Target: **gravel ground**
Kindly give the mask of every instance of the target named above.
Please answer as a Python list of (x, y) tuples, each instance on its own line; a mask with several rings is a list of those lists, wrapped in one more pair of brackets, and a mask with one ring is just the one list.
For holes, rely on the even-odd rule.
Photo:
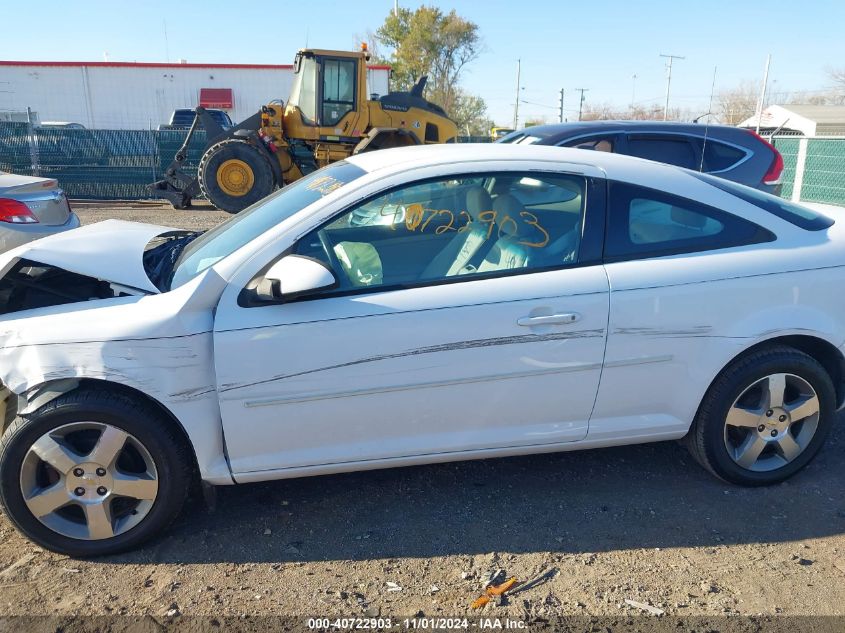
[[(659, 608), (669, 616), (777, 615), (845, 615), (845, 431), (841, 418), (823, 451), (809, 467), (784, 485), (761, 489), (742, 489), (719, 482), (700, 469), (679, 445), (672, 443), (337, 475), (219, 489), (217, 510), (211, 513), (196, 499), (168, 533), (135, 553), (84, 562), (49, 553), (27, 542), (0, 516), (0, 614), (142, 614), (160, 618), (195, 614), (224, 616), (275, 614), (313, 616), (465, 616), (490, 570), (499, 567), (522, 582), (549, 571), (546, 581), (483, 608), (483, 616), (541, 619), (561, 615), (632, 617), (645, 612), (625, 599)], [(85, 224), (110, 217), (204, 229), (229, 216), (212, 210), (174, 211), (162, 205), (74, 205)]]

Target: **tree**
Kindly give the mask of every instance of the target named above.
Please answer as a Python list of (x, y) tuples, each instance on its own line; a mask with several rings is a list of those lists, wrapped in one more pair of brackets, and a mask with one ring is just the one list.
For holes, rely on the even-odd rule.
[(530, 115), (526, 117), (524, 125), (525, 128), (547, 124), (552, 122), (550, 117), (546, 115)]
[(487, 114), (487, 105), (481, 97), (469, 94), (459, 89), (455, 92), (452, 110), (450, 114), (458, 128), (458, 134), (472, 136), (487, 136), (491, 127), (493, 127), (493, 122)]
[[(409, 89), (416, 79), (424, 75), (428, 76), (428, 99), (442, 106), (452, 116), (458, 101), (464, 98), (459, 87), (460, 78), (467, 65), (478, 57), (481, 51), (481, 41), (476, 24), (461, 17), (453, 10), (447, 14), (435, 7), (424, 5), (413, 11), (404, 7), (390, 13), (375, 35), (377, 42), (390, 51), (389, 57), (383, 60), (392, 66), (392, 79), (396, 88), (403, 90)], [(467, 104), (463, 103), (460, 107), (465, 108)]]
[[(584, 103), (581, 119), (586, 121), (595, 120), (663, 120), (664, 114), (664, 109), (662, 105), (654, 104), (649, 107), (638, 105), (633, 108), (627, 107), (620, 108), (608, 103)], [(689, 108), (671, 107), (668, 113), (668, 120), (675, 121), (690, 121), (695, 115)]]
[(845, 68), (829, 68), (826, 72), (834, 84), (825, 89), (801, 92), (794, 93), (789, 101), (795, 103), (821, 105), (845, 105)]
[(716, 112), (721, 122), (725, 124), (734, 126), (753, 116), (756, 112), (759, 96), (759, 87), (757, 83), (750, 80), (743, 80), (740, 84), (731, 89), (720, 92), (717, 96)]
[(841, 95), (845, 95), (845, 67), (841, 68), (836, 68), (828, 69), (827, 73), (834, 82), (834, 90)]

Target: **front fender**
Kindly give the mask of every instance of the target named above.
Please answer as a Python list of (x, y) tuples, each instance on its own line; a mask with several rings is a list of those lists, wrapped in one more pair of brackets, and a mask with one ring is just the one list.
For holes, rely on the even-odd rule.
[(57, 396), (76, 387), (79, 381), (87, 379), (128, 387), (160, 404), (181, 424), (194, 448), (201, 476), (211, 483), (232, 483), (225, 458), (221, 419), (217, 397), (213, 352), (212, 311), (225, 284), (215, 275), (209, 275), (173, 292), (158, 295), (93, 301), (28, 311), (31, 316), (0, 322), (0, 382), (20, 399), (20, 412), (31, 412)]

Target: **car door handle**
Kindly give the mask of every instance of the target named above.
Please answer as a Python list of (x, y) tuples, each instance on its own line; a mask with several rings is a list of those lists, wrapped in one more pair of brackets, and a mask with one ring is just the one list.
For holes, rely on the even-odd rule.
[(557, 314), (527, 317), (522, 317), (517, 320), (517, 325), (527, 327), (545, 325), (562, 325), (574, 323), (581, 318), (579, 314), (575, 313), (562, 313)]

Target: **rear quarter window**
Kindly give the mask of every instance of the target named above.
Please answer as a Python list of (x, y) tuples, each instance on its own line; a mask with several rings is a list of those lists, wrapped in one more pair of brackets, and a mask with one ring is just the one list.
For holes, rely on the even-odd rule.
[(620, 182), (609, 182), (609, 214), (604, 258), (608, 261), (621, 261), (716, 250), (771, 241), (776, 237), (763, 227), (719, 209), (688, 199), (647, 188)]
[(745, 150), (719, 142), (708, 139), (704, 143), (704, 156), (703, 167), (706, 172), (714, 172), (723, 171), (731, 168), (744, 159), (748, 154)]
[(770, 194), (730, 181), (706, 174), (694, 173), (694, 176), (742, 200), (766, 211), (794, 225), (806, 230), (815, 231), (825, 230), (834, 224), (834, 220), (810, 209)]

